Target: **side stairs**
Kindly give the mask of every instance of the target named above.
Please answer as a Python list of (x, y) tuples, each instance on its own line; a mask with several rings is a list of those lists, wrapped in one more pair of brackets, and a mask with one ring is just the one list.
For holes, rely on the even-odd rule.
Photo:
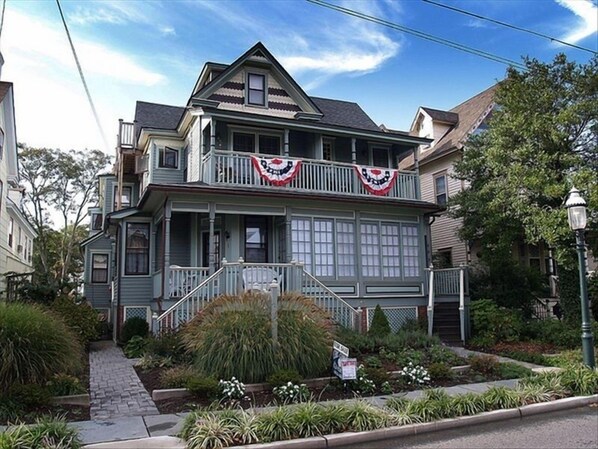
[(463, 342), (461, 339), (459, 308), (459, 302), (441, 302), (434, 305), (433, 326), (433, 334), (438, 336), (442, 342), (452, 346), (463, 346)]

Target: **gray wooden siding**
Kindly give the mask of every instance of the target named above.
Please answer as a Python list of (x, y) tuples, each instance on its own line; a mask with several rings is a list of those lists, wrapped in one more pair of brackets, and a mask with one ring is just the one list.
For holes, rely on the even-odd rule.
[(123, 276), (120, 280), (121, 287), (120, 288), (120, 306), (135, 305), (150, 305), (153, 298), (153, 282), (151, 276)]
[(174, 213), (171, 218), (170, 231), (171, 240), (170, 241), (170, 261), (172, 265), (187, 266), (191, 265), (190, 261), (191, 223), (190, 213)]
[(185, 162), (184, 151), (181, 149), (172, 147), (179, 150), (178, 161), (178, 168), (174, 169), (170, 168), (161, 168), (158, 166), (159, 162), (159, 151), (163, 146), (152, 145), (151, 152), (152, 150), (152, 156), (150, 159), (151, 163), (151, 167), (149, 167), (150, 173), (150, 183), (158, 184), (179, 183), (184, 182), (184, 168)]
[(99, 239), (87, 245), (85, 248), (84, 281), (84, 295), (94, 308), (106, 308), (110, 307), (111, 294), (110, 287), (110, 282), (113, 271), (112, 254), (110, 255), (109, 262), (108, 284), (92, 284), (91, 279), (92, 255), (94, 251), (101, 252), (111, 251), (112, 246), (110, 238), (100, 237)]
[[(444, 215), (436, 218), (431, 227), (432, 241), (432, 249), (433, 253), (443, 249), (451, 249), (452, 253), (452, 262), (455, 267), (462, 263), (467, 263), (467, 254), (466, 243), (461, 241), (458, 236), (458, 232), (460, 225), (460, 220), (453, 219)], [(451, 177), (453, 165), (459, 158), (458, 154), (452, 154), (420, 167), (420, 172), (422, 200), (431, 202), (435, 202), (434, 176), (438, 173), (443, 171), (447, 171), (447, 188), (449, 197), (461, 191), (461, 181)]]

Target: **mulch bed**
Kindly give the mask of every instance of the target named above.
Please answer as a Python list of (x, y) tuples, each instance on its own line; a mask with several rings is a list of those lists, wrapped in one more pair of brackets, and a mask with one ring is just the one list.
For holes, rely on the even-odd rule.
[[(212, 400), (190, 396), (180, 398), (173, 398), (154, 402), (161, 414), (186, 412), (191, 411), (199, 407), (206, 407), (212, 404)], [(332, 383), (320, 388), (311, 388), (310, 390), (316, 400), (321, 401), (351, 399), (357, 396), (350, 390), (345, 390), (337, 383)], [(456, 374), (453, 379), (433, 382), (430, 387), (445, 387), (498, 380), (502, 379), (499, 377), (483, 376), (479, 373), (469, 372), (470, 373)], [(161, 389), (159, 377), (164, 368), (156, 368), (145, 370), (135, 367), (137, 374), (147, 390), (151, 393), (155, 389)], [(258, 407), (277, 405), (277, 402), (271, 391), (261, 391), (263, 392), (248, 393), (249, 401), (244, 401), (241, 405), (245, 408), (260, 406)], [(395, 391), (395, 393), (406, 392), (419, 388), (414, 386), (413, 388)], [(382, 395), (378, 391), (375, 395)]]

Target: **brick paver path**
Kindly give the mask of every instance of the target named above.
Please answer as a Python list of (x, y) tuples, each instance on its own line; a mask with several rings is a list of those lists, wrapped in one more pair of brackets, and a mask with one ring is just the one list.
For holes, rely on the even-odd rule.
[(139, 379), (133, 367), (133, 361), (124, 357), (122, 350), (111, 342), (96, 342), (91, 345), (89, 356), (90, 366), (90, 390), (91, 402), (90, 413), (92, 420), (110, 419), (127, 416), (135, 416), (159, 414), (155, 404)]

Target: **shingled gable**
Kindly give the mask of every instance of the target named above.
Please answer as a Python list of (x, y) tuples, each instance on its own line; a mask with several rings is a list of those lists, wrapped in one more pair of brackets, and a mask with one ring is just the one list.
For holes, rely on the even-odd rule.
[(274, 96), (289, 97), (296, 103), (296, 118), (304, 118), (314, 120), (318, 120), (322, 117), (322, 113), (316, 104), (305, 92), (261, 42), (258, 42), (231, 64), (213, 81), (205, 85), (191, 97), (190, 104), (216, 106), (222, 101), (236, 101), (216, 91), (228, 88), (239, 89), (239, 82), (234, 79), (244, 65), (248, 65), (269, 70), (283, 89), (276, 89), (269, 88), (270, 96), (275, 89)]

